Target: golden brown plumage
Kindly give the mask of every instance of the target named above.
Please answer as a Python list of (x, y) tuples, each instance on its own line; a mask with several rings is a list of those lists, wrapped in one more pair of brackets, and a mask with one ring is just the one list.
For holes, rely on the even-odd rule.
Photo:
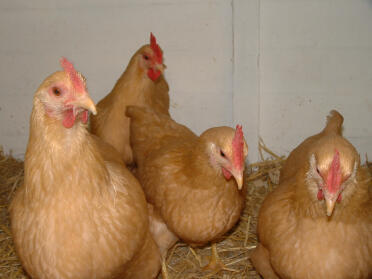
[(325, 128), (321, 132), (306, 139), (290, 153), (287, 159), (285, 164), (281, 170), (279, 183), (295, 175), (302, 166), (306, 161), (302, 158), (306, 157), (309, 150), (319, 139), (333, 135), (342, 135), (343, 116), (334, 110), (330, 114), (327, 118), (327, 124)]
[(149, 221), (150, 231), (158, 247), (163, 260), (165, 259), (169, 248), (173, 246), (178, 240), (178, 237), (171, 231), (169, 229), (160, 215), (158, 211), (154, 208), (152, 204), (148, 203)]
[(341, 134), (342, 116), (336, 111), (332, 111), (328, 119), (327, 126), (321, 133), (307, 139), (291, 152), (281, 172), (280, 186), (266, 197), (259, 214), (258, 233), (260, 242), (251, 257), (252, 261), (258, 272), (262, 274), (264, 278), (299, 278), (303, 279), (318, 278), (371, 278), (372, 271), (372, 187), (370, 175), (366, 169), (360, 166), (360, 161), (357, 151)]
[[(239, 126), (238, 131), (228, 127), (212, 128), (206, 131), (199, 137), (192, 133), (188, 128), (173, 121), (168, 115), (158, 114), (146, 108), (131, 106), (127, 107), (127, 114), (131, 119), (131, 141), (134, 153), (134, 157), (138, 167), (137, 171), (138, 177), (145, 191), (147, 199), (157, 209), (171, 231), (184, 241), (194, 245), (200, 245), (216, 240), (230, 229), (238, 220), (244, 204), (246, 189), (239, 190), (237, 184), (241, 187), (244, 168), (244, 159), (247, 154), (247, 147)], [(241, 137), (240, 161), (238, 167), (234, 162), (234, 151), (233, 143), (235, 135), (240, 133)], [(232, 174), (236, 179), (227, 180), (224, 175), (229, 178)]]
[(30, 133), (25, 160), (25, 174), (24, 183), (17, 191), (10, 208), (11, 224), (15, 247), (24, 268), (32, 278), (66, 279), (117, 278), (155, 278), (160, 268), (160, 256), (158, 248), (150, 235), (146, 200), (140, 184), (124, 166), (120, 156), (113, 148), (88, 132), (85, 124), (88, 111), (95, 113), (95, 106), (85, 89), (85, 83), (78, 88), (66, 69), (50, 76), (43, 82), (35, 94), (30, 122)]
[[(110, 93), (97, 104), (97, 108), (98, 114), (91, 119), (91, 132), (110, 144), (116, 148), (122, 156), (126, 164), (131, 164), (133, 161), (132, 150), (130, 144), (129, 133), (130, 120), (125, 115), (126, 106), (131, 105), (145, 106), (150, 107), (156, 111), (168, 114), (169, 106), (169, 97), (168, 93), (169, 89), (168, 85), (164, 77), (163, 72), (165, 67), (162, 61), (162, 55), (160, 48), (156, 43), (154, 37), (152, 37), (152, 43), (141, 47), (132, 57), (126, 69), (119, 79)], [(159, 76), (153, 76), (153, 69), (158, 72)]]

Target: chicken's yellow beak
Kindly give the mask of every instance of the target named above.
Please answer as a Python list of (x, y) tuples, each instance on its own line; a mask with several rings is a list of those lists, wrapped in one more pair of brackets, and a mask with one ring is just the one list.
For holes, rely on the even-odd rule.
[(156, 64), (155, 67), (155, 69), (159, 70), (163, 75), (165, 68), (166, 70), (166, 65), (164, 64)]
[(342, 188), (338, 187), (339, 189), (339, 190), (335, 192), (329, 192), (328, 189), (330, 187), (325, 187), (323, 190), (324, 197), (326, 205), (326, 212), (328, 217), (330, 217), (332, 214), (334, 210), (336, 202), (338, 201), (342, 191)]
[(237, 183), (238, 189), (241, 190), (243, 186), (244, 171), (233, 171), (232, 174), (234, 177)]
[(88, 94), (84, 94), (84, 95), (77, 97), (76, 100), (72, 101), (71, 104), (77, 107), (78, 107), (89, 110), (93, 115), (96, 115), (97, 113), (96, 107), (93, 101), (89, 96)]
[(332, 214), (334, 210), (336, 202), (337, 202), (341, 193), (341, 191), (338, 191), (334, 193), (329, 193), (329, 192), (325, 190), (324, 193), (324, 197), (326, 205), (326, 212), (328, 217), (330, 217)]
[(325, 198), (326, 206), (327, 215), (329, 218), (332, 214), (335, 206), (336, 200), (337, 199), (329, 198)]

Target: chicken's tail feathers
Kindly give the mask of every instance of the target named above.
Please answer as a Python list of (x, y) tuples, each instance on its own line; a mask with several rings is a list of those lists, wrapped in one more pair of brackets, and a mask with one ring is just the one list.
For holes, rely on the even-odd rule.
[(328, 116), (327, 117), (327, 121), (326, 126), (323, 130), (324, 133), (335, 133), (341, 135), (342, 135), (342, 126), (344, 119), (342, 115), (336, 110), (331, 110)]

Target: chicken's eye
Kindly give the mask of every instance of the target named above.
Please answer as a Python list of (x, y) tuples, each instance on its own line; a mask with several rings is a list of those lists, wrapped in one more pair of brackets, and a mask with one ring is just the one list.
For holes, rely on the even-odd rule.
[(220, 154), (222, 157), (226, 157), (226, 156), (222, 150), (220, 150)]
[(320, 172), (317, 166), (316, 170), (319, 175), (320, 175)]
[(61, 95), (61, 91), (58, 87), (54, 87), (53, 86), (52, 91), (55, 96), (60, 96)]
[(143, 57), (145, 60), (149, 60), (149, 56), (147, 55), (143, 55)]

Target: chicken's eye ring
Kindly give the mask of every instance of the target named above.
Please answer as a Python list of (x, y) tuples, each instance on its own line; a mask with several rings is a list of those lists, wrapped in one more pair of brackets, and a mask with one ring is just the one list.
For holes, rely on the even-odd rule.
[(150, 59), (148, 55), (144, 54), (143, 57), (145, 60), (149, 60)]
[(221, 157), (224, 157), (225, 159), (226, 155), (225, 154), (221, 149), (220, 152)]
[(53, 86), (52, 91), (54, 95), (59, 97), (60, 95), (61, 97), (62, 92), (61, 91), (58, 87), (54, 87)]

